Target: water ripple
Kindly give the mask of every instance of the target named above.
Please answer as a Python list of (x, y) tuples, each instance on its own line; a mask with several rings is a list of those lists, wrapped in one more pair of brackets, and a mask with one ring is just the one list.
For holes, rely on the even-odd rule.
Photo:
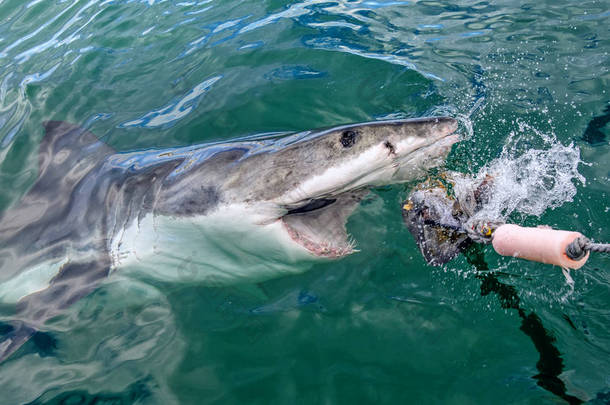
[(172, 125), (177, 121), (184, 118), (196, 108), (201, 98), (216, 82), (222, 78), (222, 74), (208, 79), (197, 85), (192, 89), (183, 97), (177, 100), (173, 101), (159, 109), (151, 111), (138, 119), (122, 123), (120, 127), (141, 127), (152, 128), (164, 126), (164, 127)]
[(6, 57), (11, 50), (18, 46), (22, 43), (36, 36), (43, 30), (53, 23), (74, 6), (79, 1), (77, 0), (64, 9), (31, 33), (19, 38), (14, 42), (1, 51), (0, 52), (0, 58)]
[(78, 32), (87, 26), (102, 10), (100, 10), (92, 16), (82, 25), (64, 39), (60, 41), (58, 38), (80, 19), (83, 12), (96, 3), (96, 0), (92, 0), (78, 11), (69, 21), (64, 24), (60, 30), (55, 33), (48, 41), (44, 42), (16, 55), (15, 58), (19, 63), (23, 63), (27, 61), (35, 54), (40, 53), (52, 47), (58, 48), (59, 47), (73, 42), (77, 37)]

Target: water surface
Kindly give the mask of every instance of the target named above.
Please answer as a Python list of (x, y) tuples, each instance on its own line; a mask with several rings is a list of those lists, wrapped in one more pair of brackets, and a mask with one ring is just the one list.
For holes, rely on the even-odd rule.
[[(296, 131), (373, 119), (448, 114), (461, 117), (466, 140), (454, 148), (447, 167), (473, 174), (498, 160), (514, 161), (528, 151), (535, 151), (549, 181), (532, 193), (537, 209), (522, 205), (510, 214), (510, 221), (578, 230), (595, 240), (610, 241), (609, 55), (610, 47), (610, 5), (605, 1), (316, 1), (44, 1), (3, 0), (0, 9), (0, 210), (17, 203), (37, 176), (37, 150), (44, 120), (63, 120), (83, 125), (118, 151), (187, 145), (276, 131)], [(548, 403), (588, 401), (598, 404), (610, 402), (610, 277), (608, 256), (594, 255), (584, 268), (571, 274), (575, 282), (573, 292), (558, 269), (496, 256), (489, 248), (474, 250), (439, 269), (426, 265), (401, 221), (399, 205), (409, 191), (407, 185), (381, 189), (352, 216), (348, 225), (362, 252), (340, 261), (317, 265), (311, 272), (262, 283), (259, 294), (236, 288), (207, 288), (190, 284), (161, 284), (116, 278), (75, 306), (0, 367), (1, 403), (183, 403), (420, 403), (425, 404)]]

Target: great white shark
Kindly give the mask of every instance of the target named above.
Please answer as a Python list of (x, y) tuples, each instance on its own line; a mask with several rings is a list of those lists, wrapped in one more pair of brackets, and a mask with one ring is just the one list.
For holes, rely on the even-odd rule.
[(456, 120), (447, 117), (361, 123), (271, 139), (261, 139), (122, 153), (117, 153), (85, 129), (60, 121), (47, 121), (38, 154), (39, 175), (32, 187), (15, 206), (4, 212), (0, 218), (0, 304), (15, 306), (14, 316), (3, 320), (12, 324), (12, 331), (0, 337), (0, 362), (8, 357), (48, 320), (93, 290), (114, 272), (145, 274), (159, 280), (199, 282), (208, 286), (255, 282), (302, 271), (316, 261), (340, 258), (353, 252), (354, 244), (344, 228), (347, 219), (371, 187), (412, 181), (424, 175), (426, 170), (442, 163), (451, 147), (458, 140)]

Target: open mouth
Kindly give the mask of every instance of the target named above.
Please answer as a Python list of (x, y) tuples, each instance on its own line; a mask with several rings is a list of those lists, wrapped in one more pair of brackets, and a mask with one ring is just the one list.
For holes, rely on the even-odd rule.
[(330, 258), (339, 258), (354, 252), (355, 243), (346, 230), (345, 226), (348, 218), (368, 192), (368, 190), (349, 191), (330, 198), (315, 199), (297, 208), (289, 210), (287, 214), (280, 219), (291, 238), (300, 245), (316, 256)]

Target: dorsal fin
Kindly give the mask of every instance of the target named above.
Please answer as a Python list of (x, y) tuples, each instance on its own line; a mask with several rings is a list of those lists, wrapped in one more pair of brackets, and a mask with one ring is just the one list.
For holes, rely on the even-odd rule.
[[(114, 153), (113, 149), (99, 140), (95, 135), (81, 127), (62, 121), (47, 121), (43, 123), (45, 130), (45, 135), (39, 147), (39, 179), (48, 175), (50, 171), (66, 174), (75, 165), (83, 158), (93, 161), (97, 161), (110, 154)], [(55, 177), (54, 174), (49, 177)]]

